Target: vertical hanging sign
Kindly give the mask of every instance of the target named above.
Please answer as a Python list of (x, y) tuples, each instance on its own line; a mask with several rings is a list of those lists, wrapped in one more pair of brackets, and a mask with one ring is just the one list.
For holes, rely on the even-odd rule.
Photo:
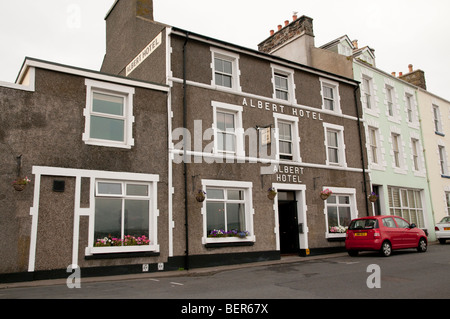
[(142, 51), (138, 54), (126, 68), (126, 76), (127, 76), (132, 72), (147, 58), (161, 45), (162, 39), (162, 35), (160, 32)]

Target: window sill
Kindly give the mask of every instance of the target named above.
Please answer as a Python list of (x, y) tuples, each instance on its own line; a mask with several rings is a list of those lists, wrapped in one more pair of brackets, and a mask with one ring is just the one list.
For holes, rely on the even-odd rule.
[(109, 259), (130, 258), (135, 258), (152, 257), (156, 257), (160, 256), (160, 252), (137, 252), (133, 253), (110, 253), (100, 254), (90, 255), (85, 256), (85, 260), (90, 260)]
[(327, 240), (330, 242), (340, 242), (345, 241), (346, 237), (346, 234), (344, 233), (334, 233), (336, 234), (331, 233), (327, 233), (326, 236)]
[(254, 245), (255, 240), (255, 236), (250, 236), (245, 238), (233, 237), (211, 238), (205, 238), (204, 237), (203, 242), (206, 248), (230, 247), (237, 246), (250, 246)]
[(115, 247), (87, 247), (85, 251), (85, 257), (89, 257), (103, 255), (116, 255), (115, 259), (119, 257), (116, 256), (131, 254), (159, 254), (159, 245), (149, 245), (147, 246), (137, 246)]
[(206, 243), (205, 246), (207, 248), (214, 248), (233, 247), (252, 246), (254, 245), (254, 242), (244, 241), (242, 242), (226, 242), (210, 243)]
[(445, 136), (445, 134), (438, 131), (435, 131), (435, 134), (443, 137)]
[(444, 178), (450, 179), (450, 175), (441, 174), (441, 177)]
[(127, 149), (131, 149), (132, 147), (133, 146), (129, 145), (122, 143), (114, 143), (112, 142), (110, 143), (106, 141), (98, 141), (88, 140), (84, 140), (85, 144), (88, 145), (98, 146), (109, 147)]

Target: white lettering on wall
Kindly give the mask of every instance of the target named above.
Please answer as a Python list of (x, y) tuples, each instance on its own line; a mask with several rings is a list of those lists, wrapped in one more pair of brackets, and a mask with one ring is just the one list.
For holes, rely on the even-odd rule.
[(162, 39), (162, 34), (160, 33), (138, 54), (126, 68), (126, 76), (127, 76), (132, 72), (146, 59), (161, 45)]
[[(256, 100), (251, 99), (243, 98), (242, 105), (246, 107), (268, 111), (285, 114), (285, 106), (278, 104)], [(300, 117), (301, 118), (323, 121), (322, 114), (319, 112), (312, 111), (294, 107), (292, 107), (291, 115)]]

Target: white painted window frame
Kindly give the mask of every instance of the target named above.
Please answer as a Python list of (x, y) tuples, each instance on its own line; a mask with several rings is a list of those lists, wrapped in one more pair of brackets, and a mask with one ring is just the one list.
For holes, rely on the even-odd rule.
[[(329, 186), (324, 186), (322, 190), (328, 189), (332, 191), (332, 195), (343, 196), (349, 196), (350, 203), (349, 204), (351, 215), (351, 219), (357, 218), (359, 215), (356, 202), (356, 188), (344, 188)], [(345, 238), (346, 234), (344, 233), (330, 233), (329, 231), (328, 210), (328, 206), (337, 206), (340, 204), (328, 204), (326, 199), (324, 202), (324, 207), (325, 229), (325, 238)]]
[[(242, 117), (243, 107), (241, 106), (225, 103), (213, 101), (211, 103), (213, 110), (213, 121), (214, 143), (214, 155), (232, 156), (236, 156), (240, 157), (245, 156), (244, 143), (244, 133), (242, 121)], [(235, 152), (230, 152), (219, 150), (218, 145), (218, 140), (217, 135), (218, 131), (217, 126), (217, 112), (231, 113), (235, 115), (235, 126), (236, 148)]]
[[(86, 144), (91, 145), (120, 148), (131, 149), (134, 145), (134, 140), (132, 132), (133, 126), (135, 119), (133, 115), (133, 97), (135, 92), (135, 88), (115, 84), (88, 79), (85, 80), (86, 90), (86, 105), (83, 114), (85, 118), (85, 131), (82, 136), (82, 139)], [(119, 142), (110, 140), (96, 139), (90, 137), (90, 126), (92, 111), (93, 94), (96, 92), (116, 96), (124, 97), (124, 113), (123, 117), (125, 122), (124, 125), (124, 142)]]
[[(240, 58), (238, 54), (217, 48), (212, 47), (210, 48), (212, 59), (211, 65), (212, 75), (211, 86), (216, 89), (221, 90), (237, 92), (243, 92), (240, 83), (240, 77), (239, 60)], [(217, 85), (215, 79), (216, 72), (215, 67), (215, 58), (220, 58), (218, 59), (226, 60), (232, 63), (231, 88), (225, 87), (226, 86)]]
[[(292, 116), (284, 114), (277, 113), (273, 113), (275, 125), (276, 152), (276, 158), (278, 161), (301, 162), (302, 160), (300, 153), (300, 147), (299, 124), (299, 118), (295, 116)], [(279, 122), (287, 123), (291, 125), (292, 145), (292, 160), (280, 159), (279, 134)]]
[[(324, 141), (326, 156), (326, 166), (334, 166), (347, 167), (346, 154), (346, 149), (344, 135), (344, 127), (342, 126), (329, 123), (323, 123), (324, 131)], [(338, 151), (339, 159), (338, 163), (332, 162), (329, 160), (328, 149), (329, 148), (327, 134), (329, 130), (337, 132), (338, 142)]]
[(205, 193), (207, 188), (226, 189), (238, 189), (244, 191), (245, 209), (245, 221), (249, 235), (245, 238), (233, 237), (229, 237), (209, 238), (207, 232), (207, 205), (208, 199), (207, 197), (203, 203), (201, 211), (203, 218), (203, 225), (202, 244), (227, 243), (256, 242), (256, 237), (254, 233), (254, 227), (253, 216), (255, 213), (253, 206), (253, 197), (252, 199), (253, 186), (253, 182), (237, 181), (213, 180), (205, 179), (202, 182), (202, 189)]
[[(319, 78), (321, 85), (322, 107), (323, 111), (331, 112), (337, 114), (342, 114), (341, 104), (341, 100), (339, 90), (339, 83), (325, 78)], [(325, 107), (325, 101), (324, 86), (332, 89), (333, 90), (333, 94), (334, 110), (330, 110)]]
[[(272, 73), (273, 95), (273, 99), (282, 102), (286, 102), (286, 101), (293, 104), (297, 104), (296, 95), (295, 97), (296, 88), (294, 80), (294, 75), (295, 71), (292, 69), (273, 64), (271, 64)], [(275, 79), (276, 74), (279, 74), (287, 77), (288, 87), (288, 99), (286, 100), (278, 98), (277, 98), (276, 94), (276, 90)]]

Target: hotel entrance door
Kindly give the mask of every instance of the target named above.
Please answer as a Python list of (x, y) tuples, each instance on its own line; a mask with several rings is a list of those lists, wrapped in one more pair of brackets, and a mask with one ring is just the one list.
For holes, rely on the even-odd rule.
[(277, 197), (278, 195), (278, 204), (280, 244), (280, 254), (290, 254), (299, 253), (299, 229), (297, 209), (297, 203), (296, 196), (294, 191), (279, 191)]

